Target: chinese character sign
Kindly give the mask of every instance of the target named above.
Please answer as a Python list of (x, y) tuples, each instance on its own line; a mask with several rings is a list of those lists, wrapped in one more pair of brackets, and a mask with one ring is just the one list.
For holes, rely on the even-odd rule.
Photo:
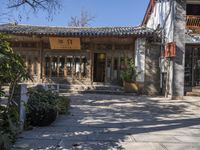
[(51, 49), (59, 49), (74, 50), (79, 50), (81, 49), (80, 38), (69, 38), (55, 37), (51, 37), (49, 38)]

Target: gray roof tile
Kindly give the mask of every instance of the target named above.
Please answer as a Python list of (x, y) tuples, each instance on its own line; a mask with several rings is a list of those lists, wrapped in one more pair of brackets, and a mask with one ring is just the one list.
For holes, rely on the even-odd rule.
[(99, 37), (104, 36), (151, 36), (156, 33), (151, 29), (144, 27), (139, 26), (137, 27), (62, 27), (42, 26), (24, 25), (12, 24), (4, 24), (0, 25), (0, 32), (10, 34), (21, 34), (25, 35), (29, 34), (38, 35), (60, 36), (69, 36), (80, 37), (85, 36), (83, 37), (95, 36)]

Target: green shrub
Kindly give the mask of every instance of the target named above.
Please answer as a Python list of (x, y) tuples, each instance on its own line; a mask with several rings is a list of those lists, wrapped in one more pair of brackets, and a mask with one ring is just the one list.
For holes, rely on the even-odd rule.
[(133, 58), (130, 58), (126, 57), (125, 60), (125, 68), (122, 70), (121, 75), (121, 79), (124, 81), (129, 82), (136, 81), (137, 76), (142, 72), (137, 72), (134, 62)]
[(57, 106), (59, 114), (66, 114), (67, 113), (69, 108), (69, 104), (70, 102), (68, 98), (63, 96), (59, 96), (57, 99)]
[(58, 113), (59, 114), (66, 114), (68, 110), (69, 106), (69, 99), (66, 97), (60, 96), (57, 94), (50, 91), (47, 91), (42, 88), (34, 88), (29, 90), (29, 99), (26, 105), (27, 111), (27, 117), (26, 126), (32, 125), (33, 126), (46, 126), (51, 124), (56, 118)]
[(58, 95), (49, 91), (47, 91), (41, 88), (35, 88), (29, 90), (29, 99), (26, 106), (27, 110), (27, 122), (34, 126), (46, 126), (52, 123), (56, 118), (58, 110), (57, 107), (57, 99)]
[(19, 130), (19, 116), (17, 108), (15, 105), (11, 105), (10, 107), (0, 106), (0, 149), (6, 149), (4, 150), (10, 149), (10, 146), (15, 142), (15, 138)]

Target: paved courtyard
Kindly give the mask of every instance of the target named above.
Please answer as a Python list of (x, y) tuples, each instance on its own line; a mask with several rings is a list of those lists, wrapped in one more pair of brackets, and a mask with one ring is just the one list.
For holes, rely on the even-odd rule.
[(78, 149), (91, 150), (116, 150), (120, 149), (135, 150), (200, 150), (200, 97), (186, 97), (185, 100), (167, 100), (163, 98), (156, 97), (142, 97), (112, 95), (84, 94), (82, 95), (78, 94), (76, 95), (70, 95), (71, 101), (70, 115), (60, 116), (50, 127), (35, 128), (32, 130), (23, 132), (18, 138), (13, 150), (24, 149), (39, 149), (74, 150)]

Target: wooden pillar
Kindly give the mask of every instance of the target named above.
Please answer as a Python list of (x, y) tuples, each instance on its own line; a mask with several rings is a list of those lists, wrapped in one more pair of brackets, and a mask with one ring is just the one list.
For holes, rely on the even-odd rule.
[(90, 70), (90, 74), (91, 84), (93, 84), (93, 79), (94, 75), (93, 77), (93, 72), (94, 58), (94, 54), (95, 44), (92, 44), (90, 52), (90, 68), (91, 66)]
[(37, 61), (37, 82), (41, 82), (40, 81), (41, 67), (40, 58), (38, 58)]
[(120, 73), (121, 75), (120, 66), (120, 55), (118, 55), (118, 60), (117, 73), (117, 79), (120, 80), (120, 75), (121, 77)]
[(38, 69), (38, 82), (41, 82), (42, 76), (42, 68), (43, 70), (42, 66), (42, 62), (43, 64), (42, 60), (43, 62), (42, 53), (43, 49), (41, 48), (43, 48), (42, 39), (39, 44), (38, 42), (38, 49), (40, 47), (38, 61), (39, 64)]
[(42, 83), (45, 79), (45, 74), (46, 70), (45, 65), (45, 57), (43, 57), (42, 60)]
[(83, 79), (82, 78), (82, 54), (80, 54), (79, 69), (79, 80)]
[(52, 76), (52, 57), (50, 55), (50, 59), (49, 70), (49, 78), (53, 77)]
[(29, 69), (28, 66), (29, 68), (28, 63), (28, 57), (27, 54), (25, 60), (26, 58), (25, 63), (25, 64), (27, 68), (27, 71)]
[(34, 56), (31, 60), (31, 75), (33, 78), (34, 74)]
[(105, 65), (105, 83), (109, 82), (108, 81), (107, 76), (108, 71), (107, 73), (108, 60), (107, 57), (108, 56), (106, 52)]
[(88, 75), (87, 75), (90, 82), (91, 84), (92, 82), (92, 51), (91, 53), (92, 50), (91, 49), (89, 50), (88, 59), (89, 57), (88, 62), (89, 62), (88, 69)]
[(111, 57), (111, 63), (110, 72), (110, 76), (111, 82), (114, 78), (114, 54), (115, 46), (116, 45), (112, 44)]
[(75, 60), (74, 62), (74, 57), (73, 55), (72, 59), (71, 72), (72, 83), (73, 81), (74, 83), (74, 64)]
[(87, 50), (87, 54), (86, 59), (87, 60), (86, 65), (86, 79), (88, 82), (92, 82), (90, 81), (91, 79), (90, 74), (91, 76), (90, 70), (91, 72), (90, 63), (90, 50)]
[(67, 77), (67, 58), (65, 56), (64, 65), (64, 79), (68, 78)]
[(40, 46), (37, 47), (40, 47), (39, 56), (40, 70), (40, 79), (42, 79), (42, 83), (44, 81), (45, 77), (45, 69), (46, 71), (45, 64), (45, 57), (43, 53), (44, 53), (43, 47), (43, 43), (41, 37), (40, 40)]
[(57, 77), (59, 77), (59, 73), (60, 69), (59, 71), (60, 67), (59, 65), (60, 63), (60, 57), (58, 55), (57, 60), (57, 69), (56, 67), (57, 71)]
[[(26, 55), (25, 61), (25, 65), (28, 72), (30, 75), (29, 69), (30, 71), (29, 67), (28, 60), (28, 55)], [(28, 82), (29, 82), (29, 81), (28, 80)]]

